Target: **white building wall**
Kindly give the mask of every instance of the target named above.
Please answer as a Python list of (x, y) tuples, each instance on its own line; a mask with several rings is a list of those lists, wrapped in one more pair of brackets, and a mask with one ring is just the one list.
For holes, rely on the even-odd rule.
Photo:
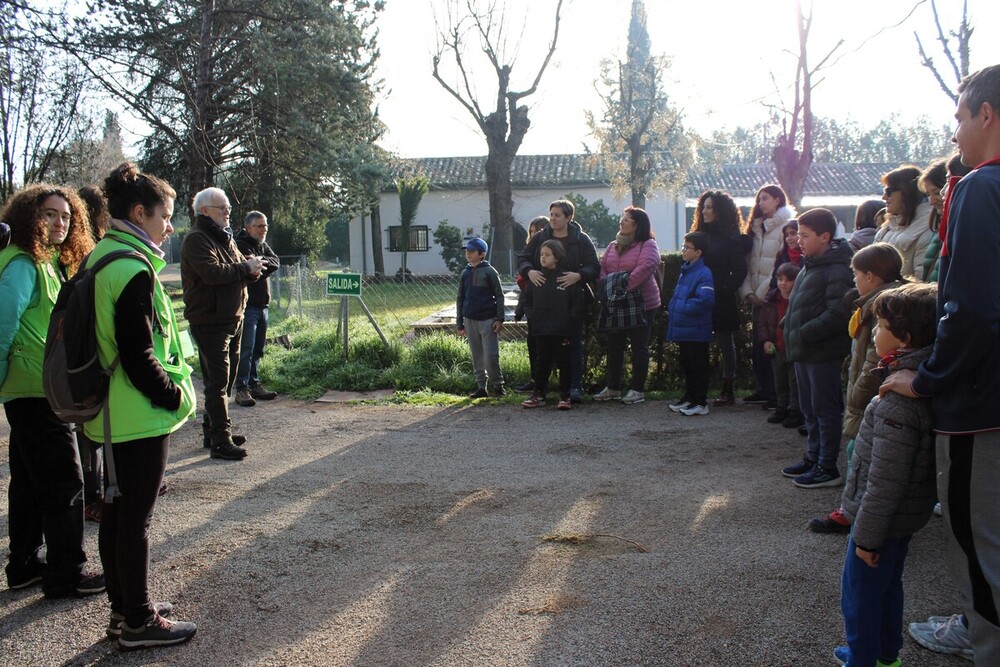
[[(471, 190), (430, 191), (421, 202), (414, 225), (429, 227), (430, 250), (426, 251), (410, 251), (407, 255), (407, 268), (415, 274), (444, 274), (446, 270), (439, 248), (434, 242), (433, 233), (441, 220), (446, 220), (466, 235), (480, 235), (488, 240), (486, 229), (489, 222), (489, 206), (487, 190)], [(570, 193), (582, 195), (589, 203), (601, 199), (613, 213), (620, 213), (630, 201), (616, 199), (608, 188), (576, 186), (553, 189), (514, 189), (514, 219), (525, 228), (532, 217), (548, 214), (548, 204)], [(665, 251), (679, 249), (685, 232), (684, 199), (648, 198), (646, 210), (649, 214), (659, 247)], [(386, 275), (393, 275), (401, 266), (402, 253), (389, 251), (389, 228), (399, 226), (399, 200), (395, 191), (381, 195), (381, 219), (384, 263)], [(370, 274), (374, 272), (371, 248), (370, 219), (367, 215), (362, 228), (362, 218), (355, 218), (350, 224), (351, 270)]]

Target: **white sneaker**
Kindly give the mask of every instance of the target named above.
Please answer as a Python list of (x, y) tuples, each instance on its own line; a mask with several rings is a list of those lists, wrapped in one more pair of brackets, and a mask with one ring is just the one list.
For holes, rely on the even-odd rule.
[(668, 406), (669, 409), (674, 412), (679, 412), (684, 409), (690, 407), (690, 402), (685, 400), (680, 400), (676, 402), (669, 405)]
[(644, 402), (644, 393), (633, 390), (629, 390), (621, 399), (622, 404), (634, 404)]
[(606, 387), (592, 397), (597, 401), (605, 401), (617, 399), (621, 397), (621, 390), (613, 390), (607, 387)]
[(910, 623), (908, 629), (910, 634), (917, 643), (934, 652), (952, 655), (957, 655), (970, 661), (974, 659), (971, 641), (968, 630), (962, 623), (961, 614), (955, 614), (942, 623)]
[(701, 415), (705, 415), (709, 414), (709, 408), (705, 405), (692, 405), (688, 407), (680, 410), (681, 414), (688, 416)]
[(943, 516), (943, 511), (942, 506), (940, 502), (939, 502), (937, 503), (936, 503), (933, 509), (933, 514), (937, 516)]

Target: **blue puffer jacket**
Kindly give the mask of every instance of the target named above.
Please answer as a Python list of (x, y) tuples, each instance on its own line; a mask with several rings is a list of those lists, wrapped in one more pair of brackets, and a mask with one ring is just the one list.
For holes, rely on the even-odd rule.
[(715, 294), (711, 270), (705, 265), (703, 259), (699, 259), (693, 263), (684, 263), (681, 268), (678, 281), (668, 306), (668, 321), (666, 338), (673, 342), (707, 342), (713, 339), (712, 313), (715, 301)]

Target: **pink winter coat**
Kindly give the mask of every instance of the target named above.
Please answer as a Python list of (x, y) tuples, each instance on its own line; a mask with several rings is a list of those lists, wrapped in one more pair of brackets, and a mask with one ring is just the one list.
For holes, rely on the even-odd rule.
[(610, 243), (601, 259), (601, 267), (599, 277), (599, 282), (603, 280), (608, 274), (623, 271), (629, 272), (629, 291), (640, 289), (646, 310), (658, 309), (661, 305), (660, 294), (656, 279), (656, 270), (660, 263), (660, 256), (658, 247), (654, 239), (649, 239), (643, 242), (636, 242), (619, 257), (615, 242)]

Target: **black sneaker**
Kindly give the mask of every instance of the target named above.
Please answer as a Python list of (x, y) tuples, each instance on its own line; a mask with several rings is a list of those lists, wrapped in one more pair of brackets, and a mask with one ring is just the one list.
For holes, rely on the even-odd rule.
[(570, 400), (572, 404), (582, 404), (583, 400), (583, 393), (582, 389), (572, 389), (570, 393)]
[(535, 388), (535, 384), (533, 380), (530, 380), (525, 383), (521, 385), (515, 387), (515, 391), (519, 393), (533, 393)]
[(472, 400), (483, 398), (487, 398), (488, 394), (487, 390), (483, 388), (479, 388), (467, 397)]
[(776, 409), (773, 414), (769, 415), (766, 421), (773, 424), (783, 423), (788, 416), (788, 411), (781, 409)]
[(21, 590), (36, 585), (42, 581), (42, 575), (45, 565), (44, 563), (33, 558), (23, 567), (21, 572), (11, 573), (10, 565), (8, 565), (7, 572), (7, 581), (9, 590)]
[(505, 386), (501, 383), (494, 391), (496, 397), (503, 397), (506, 395), (506, 391)]
[(778, 406), (777, 405), (777, 401), (774, 399), (769, 399), (762, 404), (762, 409), (770, 411), (776, 410)]
[(104, 574), (99, 574), (83, 572), (75, 585), (70, 585), (47, 589), (43, 588), (44, 597), (48, 599), (56, 599), (72, 597), (81, 597), (98, 594), (104, 592), (106, 587)]
[(791, 478), (797, 478), (812, 470), (816, 465), (815, 463), (807, 460), (808, 459), (803, 459), (798, 463), (787, 467), (782, 470), (782, 475)]
[(764, 404), (770, 399), (766, 396), (757, 392), (755, 392), (742, 399), (743, 404)]
[(794, 485), (800, 488), (817, 488), (841, 486), (844, 480), (837, 469), (827, 469), (817, 465), (813, 469), (797, 477), (793, 481)]
[(247, 455), (247, 451), (240, 447), (226, 443), (211, 447), (210, 457), (214, 459), (231, 460), (243, 460)]
[[(110, 615), (109, 625), (106, 631), (107, 636), (113, 638), (119, 637), (122, 632), (122, 628), (125, 619), (124, 615), (112, 611)], [(172, 603), (163, 601), (165, 602), (157, 602), (153, 603), (154, 611), (162, 617), (168, 617), (173, 611)]]
[(188, 641), (196, 634), (197, 628), (194, 623), (173, 621), (167, 620), (155, 612), (141, 628), (133, 628), (125, 624), (122, 625), (121, 634), (118, 639), (119, 647), (123, 650), (128, 650), (175, 645)]
[(782, 423), (782, 426), (786, 428), (797, 428), (804, 425), (804, 417), (800, 412), (794, 411), (790, 411), (785, 419)]
[(803, 424), (797, 428), (797, 433), (802, 436), (808, 436), (808, 431), (807, 427)]

